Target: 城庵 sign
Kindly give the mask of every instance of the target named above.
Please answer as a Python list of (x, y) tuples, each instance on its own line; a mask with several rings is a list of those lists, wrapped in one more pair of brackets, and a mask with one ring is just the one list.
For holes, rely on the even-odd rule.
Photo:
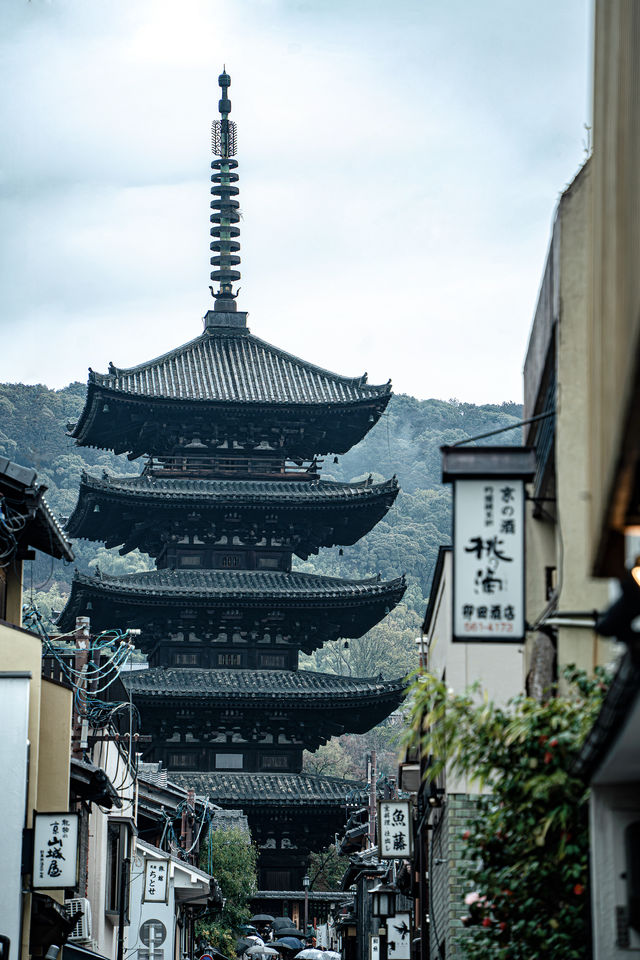
[(456, 479), (454, 483), (453, 563), (454, 577), (453, 601), (454, 605), (453, 638), (459, 641), (521, 641), (524, 636), (525, 619), (524, 596), (524, 480), (494, 477), (483, 479)]
[(412, 850), (412, 826), (410, 800), (395, 800), (393, 801), (381, 801), (378, 806), (379, 855), (381, 859), (404, 859), (410, 857)]
[(34, 813), (34, 842), (33, 885), (34, 889), (59, 889), (77, 886), (78, 840), (78, 813), (57, 812), (55, 813)]

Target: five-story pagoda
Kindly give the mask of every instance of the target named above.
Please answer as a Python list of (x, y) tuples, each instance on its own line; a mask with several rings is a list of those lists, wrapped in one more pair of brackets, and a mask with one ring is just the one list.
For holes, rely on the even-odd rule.
[(72, 629), (75, 616), (88, 615), (95, 630), (118, 625), (141, 628), (140, 647), (148, 653), (149, 669), (130, 674), (125, 681), (153, 742), (144, 759), (165, 762), (173, 779), (220, 804), (244, 808), (261, 851), (260, 886), (269, 889), (299, 889), (308, 850), (328, 843), (342, 825), (347, 787), (341, 780), (301, 774), (303, 753), (344, 732), (365, 732), (388, 715), (401, 701), (404, 680), (356, 679), (298, 670), (298, 657), (333, 639), (361, 637), (403, 597), (404, 579), (351, 581), (292, 571), (292, 555), (305, 559), (323, 547), (354, 544), (382, 518), (398, 494), (397, 481), (344, 483), (320, 480), (322, 456), (347, 452), (377, 422), (391, 397), (390, 384), (371, 386), (365, 379), (337, 376), (273, 347), (249, 333), (246, 312), (237, 311), (234, 283), (239, 279), (239, 222), (235, 125), (230, 120), (229, 75), (222, 72), (220, 118), (213, 127), (211, 243), (214, 308), (206, 313), (202, 335), (155, 360), (127, 370), (110, 365), (107, 375), (90, 371), (86, 403), (78, 423), (69, 426), (77, 444), (148, 457), (141, 475), (127, 478), (82, 476), (78, 503), (66, 527), (70, 536), (103, 542), (123, 554), (137, 548), (155, 558), (156, 570), (124, 576), (76, 576), (59, 625)]

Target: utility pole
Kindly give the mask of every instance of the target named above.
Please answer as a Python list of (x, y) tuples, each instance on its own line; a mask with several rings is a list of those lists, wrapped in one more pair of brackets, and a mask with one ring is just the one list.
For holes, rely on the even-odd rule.
[(376, 756), (375, 750), (372, 750), (369, 759), (369, 784), (370, 788), (369, 799), (369, 839), (370, 847), (375, 846), (376, 840), (376, 783), (377, 779)]

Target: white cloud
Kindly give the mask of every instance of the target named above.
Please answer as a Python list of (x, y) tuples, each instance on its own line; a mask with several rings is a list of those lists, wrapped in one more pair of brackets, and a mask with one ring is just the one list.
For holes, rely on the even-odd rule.
[(0, 275), (4, 299), (0, 379), (47, 382), (54, 387), (85, 376), (87, 365), (104, 370), (109, 360), (130, 366), (200, 333), (200, 316), (208, 309), (208, 126), (218, 107), (217, 76), (224, 61), (232, 77), (233, 118), (238, 122), (242, 212), (242, 302), (255, 333), (316, 363), (350, 375), (367, 369), (373, 382), (391, 378), (402, 392), (483, 401), (514, 399), (521, 395), (521, 366), (557, 195), (581, 162), (587, 83), (587, 10), (583, 0), (534, 3), (401, 0), (393, 6), (381, 0), (138, 0), (36, 0), (0, 10), (3, 97), (0, 120), (6, 135), (0, 156), (3, 224)]

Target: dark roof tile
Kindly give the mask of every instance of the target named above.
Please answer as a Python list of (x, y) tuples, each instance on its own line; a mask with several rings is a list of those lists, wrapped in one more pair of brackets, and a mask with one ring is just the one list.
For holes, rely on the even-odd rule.
[(118, 368), (111, 366), (107, 375), (90, 371), (90, 381), (108, 389), (130, 395), (173, 399), (239, 402), (317, 404), (350, 403), (390, 395), (390, 383), (381, 386), (367, 385), (366, 375), (356, 378), (343, 377), (304, 361), (269, 344), (245, 331), (230, 331), (214, 329), (156, 359), (132, 368)]
[(328, 696), (333, 702), (355, 698), (378, 699), (397, 697), (406, 687), (406, 678), (387, 681), (377, 678), (356, 678), (306, 671), (243, 669), (213, 669), (158, 667), (122, 675), (124, 684), (132, 693), (171, 696), (185, 696), (212, 697), (229, 696), (260, 699), (276, 696), (281, 700), (303, 699), (306, 703), (318, 698), (326, 703)]
[(172, 780), (185, 788), (193, 788), (198, 795), (209, 797), (214, 803), (240, 803), (244, 805), (255, 804), (262, 806), (269, 804), (286, 805), (310, 805), (314, 806), (343, 804), (347, 802), (355, 802), (367, 794), (367, 785), (334, 777), (327, 777), (299, 774), (227, 773), (194, 772), (190, 773), (172, 773)]

